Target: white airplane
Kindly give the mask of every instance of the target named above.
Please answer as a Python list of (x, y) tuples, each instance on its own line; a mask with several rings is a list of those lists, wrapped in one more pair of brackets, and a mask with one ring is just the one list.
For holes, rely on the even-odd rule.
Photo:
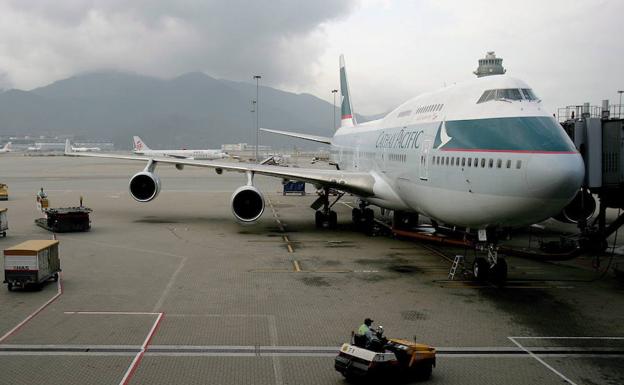
[(11, 142), (7, 142), (1, 150), (0, 148), (0, 153), (7, 153), (12, 151), (11, 146)]
[(101, 148), (99, 147), (73, 147), (72, 145), (71, 150), (74, 152), (88, 152), (97, 151), (101, 151)]
[(228, 158), (229, 156), (227, 153), (216, 149), (194, 150), (151, 150), (139, 136), (133, 136), (134, 149), (134, 153), (138, 155), (153, 156), (163, 156), (175, 158), (196, 160), (201, 159), (210, 160)]
[[(353, 113), (343, 56), (340, 60), (342, 126), (330, 137), (264, 129), (271, 132), (330, 145), (331, 161), (337, 169), (287, 168), (265, 165), (173, 159), (150, 156), (125, 156), (89, 153), (75, 154), (67, 150), (67, 155), (114, 158), (146, 162), (146, 168), (130, 178), (129, 189), (134, 199), (141, 202), (152, 201), (158, 194), (162, 185), (154, 171), (158, 164), (174, 164), (179, 169), (190, 166), (214, 168), (219, 175), (223, 170), (243, 172), (247, 177), (246, 183), (234, 191), (231, 200), (233, 215), (242, 222), (254, 222), (261, 216), (265, 207), (263, 195), (254, 185), (254, 175), (259, 174), (311, 183), (326, 192), (311, 206), (316, 210), (315, 220), (318, 227), (334, 227), (337, 219), (329, 200), (330, 188), (359, 196), (360, 207), (353, 209), (353, 219), (358, 222), (373, 223), (373, 211), (367, 205), (373, 205), (394, 211), (395, 218), (411, 219), (418, 214), (424, 214), (436, 222), (479, 230), (481, 241), (488, 233), (488, 229), (531, 225), (558, 214), (577, 194), (584, 176), (584, 164), (582, 158), (560, 125), (543, 108), (541, 102), (526, 83), (505, 75), (497, 75), (478, 78), (410, 99), (379, 120), (358, 124)], [(475, 275), (479, 280), (489, 276), (503, 282), (507, 275), (507, 264), (489, 243), (488, 259), (478, 257), (473, 266)]]

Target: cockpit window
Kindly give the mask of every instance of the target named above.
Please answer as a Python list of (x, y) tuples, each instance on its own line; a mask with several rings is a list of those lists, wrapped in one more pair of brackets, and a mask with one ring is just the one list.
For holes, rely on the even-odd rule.
[(524, 99), (532, 101), (538, 99), (535, 95), (531, 89), (528, 89), (524, 88), (526, 89), (521, 89)]
[(524, 89), (508, 88), (506, 89), (499, 89), (487, 90), (483, 92), (477, 103), (478, 104), (486, 102), (493, 100), (498, 100), (515, 101), (526, 100), (533, 101), (538, 99), (534, 94), (531, 89)]
[(501, 89), (497, 90), (496, 99), (499, 100), (503, 99), (510, 100), (522, 100), (522, 97), (519, 89), (511, 88), (513, 89)]

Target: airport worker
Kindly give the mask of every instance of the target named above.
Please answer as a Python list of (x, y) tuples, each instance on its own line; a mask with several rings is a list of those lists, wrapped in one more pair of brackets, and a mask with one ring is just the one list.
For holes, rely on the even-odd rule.
[(372, 323), (374, 322), (371, 318), (366, 318), (363, 324), (359, 327), (356, 335), (357, 335), (359, 341), (361, 341), (361, 344), (365, 346), (368, 342), (372, 340), (373, 336), (373, 333), (371, 329)]
[(38, 196), (39, 200), (43, 198), (47, 198), (47, 194), (44, 191), (43, 187), (41, 187), (39, 192), (37, 194), (37, 198)]

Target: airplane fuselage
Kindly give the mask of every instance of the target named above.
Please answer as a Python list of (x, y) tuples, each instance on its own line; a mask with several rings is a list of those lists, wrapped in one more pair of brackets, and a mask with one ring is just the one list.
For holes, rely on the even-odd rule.
[(227, 154), (219, 150), (145, 150), (139, 151), (135, 150), (134, 153), (138, 155), (155, 156), (164, 156), (178, 158), (182, 158), (200, 160), (210, 160), (227, 158), (229, 156)]
[[(375, 178), (375, 196), (365, 199), (375, 205), (391, 209), (421, 213), (441, 222), (475, 228), (491, 226), (519, 226), (535, 223), (559, 213), (578, 191), (584, 175), (584, 167), (582, 158), (559, 124), (545, 111), (528, 86), (522, 81), (502, 75), (481, 78), (414, 98), (403, 104), (382, 119), (350, 127), (341, 127), (332, 139), (331, 158), (342, 170), (369, 171)], [(487, 97), (489, 90), (500, 90), (498, 96)]]

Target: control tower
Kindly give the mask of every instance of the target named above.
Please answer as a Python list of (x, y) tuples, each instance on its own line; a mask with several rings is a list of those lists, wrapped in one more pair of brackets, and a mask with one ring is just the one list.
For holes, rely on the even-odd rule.
[(478, 77), (482, 77), (486, 76), (503, 74), (507, 71), (502, 65), (503, 58), (497, 58), (494, 51), (489, 51), (484, 58), (478, 60), (479, 65), (476, 71), (472, 72)]

